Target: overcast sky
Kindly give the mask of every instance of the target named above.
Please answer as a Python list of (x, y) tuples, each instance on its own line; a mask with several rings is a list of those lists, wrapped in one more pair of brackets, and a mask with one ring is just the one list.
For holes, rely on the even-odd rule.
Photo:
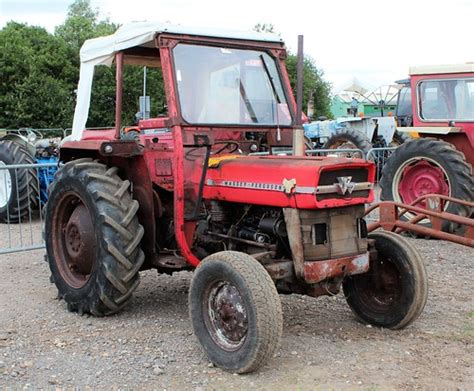
[[(336, 90), (356, 76), (365, 85), (373, 87), (391, 83), (398, 79), (406, 78), (409, 66), (474, 62), (474, 0), (315, 0), (311, 1), (247, 0), (134, 0), (130, 1), (108, 0), (91, 0), (93, 7), (98, 7), (102, 17), (109, 17), (111, 21), (122, 23), (141, 20), (168, 21), (176, 24), (245, 30), (250, 30), (256, 23), (273, 23), (276, 32), (280, 33), (290, 50), (296, 51), (298, 33), (305, 36), (305, 52), (314, 58)], [(0, 0), (0, 28), (9, 20), (25, 22), (29, 24), (43, 26), (52, 32), (55, 26), (64, 21), (70, 0)]]

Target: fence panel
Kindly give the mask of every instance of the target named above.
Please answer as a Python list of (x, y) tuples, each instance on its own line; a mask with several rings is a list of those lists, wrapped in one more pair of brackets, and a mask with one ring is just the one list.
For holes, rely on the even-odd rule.
[(58, 163), (40, 163), (38, 164), (26, 164), (10, 165), (0, 164), (0, 254), (4, 254), (44, 248), (44, 241), (42, 235), (44, 205), (47, 198), (47, 187), (51, 183), (47, 179), (53, 176)]

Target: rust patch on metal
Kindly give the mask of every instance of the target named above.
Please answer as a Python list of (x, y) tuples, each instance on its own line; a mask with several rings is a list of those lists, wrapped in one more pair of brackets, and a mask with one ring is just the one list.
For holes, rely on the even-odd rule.
[(308, 261), (304, 263), (304, 278), (307, 283), (317, 283), (327, 279), (332, 278), (358, 274), (364, 273), (369, 270), (369, 253), (359, 254), (359, 255), (341, 258), (322, 261)]
[(300, 279), (304, 279), (304, 252), (303, 239), (301, 229), (301, 223), (298, 209), (288, 208), (283, 208), (284, 220), (285, 220), (286, 228), (294, 265), (296, 277)]

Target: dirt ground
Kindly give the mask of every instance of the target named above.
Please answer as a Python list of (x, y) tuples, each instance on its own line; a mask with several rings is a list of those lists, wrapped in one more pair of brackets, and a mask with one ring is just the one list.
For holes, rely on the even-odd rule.
[(424, 258), (429, 272), (429, 298), (423, 314), (414, 324), (401, 331), (390, 331), (362, 325), (355, 320), (342, 295), (317, 299), (295, 295), (281, 296), (284, 312), (284, 333), (281, 347), (275, 357), (257, 373), (246, 375), (234, 375), (213, 367), (206, 358), (192, 333), (187, 311), (187, 293), (192, 273), (179, 273), (173, 276), (159, 275), (154, 271), (142, 272), (142, 281), (128, 307), (121, 313), (108, 318), (96, 318), (69, 313), (64, 302), (56, 300), (56, 287), (49, 283), (49, 268), (43, 260), (44, 250), (0, 256), (0, 388), (92, 388), (97, 389), (132, 388), (183, 390), (260, 389), (282, 390), (359, 389), (364, 390), (411, 389), (474, 390), (474, 250), (445, 242), (411, 239)]

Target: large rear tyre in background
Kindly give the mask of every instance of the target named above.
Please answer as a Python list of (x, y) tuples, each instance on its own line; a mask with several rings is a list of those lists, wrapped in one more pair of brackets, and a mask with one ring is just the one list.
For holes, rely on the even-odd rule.
[(254, 371), (272, 357), (279, 345), (283, 325), (281, 303), (274, 283), (262, 265), (248, 254), (232, 251), (224, 251), (212, 255), (204, 259), (196, 270), (189, 290), (189, 309), (194, 332), (210, 360), (217, 366), (232, 372), (243, 373)]
[(115, 167), (109, 168), (90, 159), (82, 159), (65, 164), (58, 172), (57, 176), (50, 188), (49, 200), (46, 207), (45, 226), (46, 248), (53, 281), (58, 289), (59, 297), (65, 300), (69, 310), (101, 316), (115, 313), (124, 307), (139, 283), (139, 270), (144, 260), (144, 254), (139, 245), (144, 233), (136, 215), (139, 206), (137, 201), (132, 199), (129, 188), (130, 183), (119, 178)]
[(0, 171), (0, 222), (6, 222), (15, 223), (20, 221), (25, 217), (31, 214), (33, 210), (37, 209), (39, 204), (39, 187), (36, 170), (32, 168), (7, 169), (2, 168), (9, 165), (26, 164), (34, 164), (34, 158), (26, 148), (21, 145), (10, 140), (0, 140)]
[(351, 128), (343, 128), (335, 131), (328, 139), (323, 146), (324, 149), (359, 149), (363, 152), (365, 156), (361, 156), (361, 152), (348, 153), (344, 153), (343, 156), (346, 156), (358, 158), (365, 158), (367, 154), (372, 147), (371, 143), (367, 136), (361, 132)]
[(400, 329), (408, 325), (419, 317), (426, 303), (428, 291), (426, 270), (420, 256), (414, 247), (404, 238), (392, 232), (374, 232), (369, 235), (369, 239), (375, 239), (375, 247), (378, 254), (377, 259), (371, 259), (368, 273), (351, 276), (344, 280), (343, 285), (344, 294), (351, 309), (358, 319), (365, 323), (380, 327), (392, 329)]
[[(433, 193), (440, 194), (468, 201), (474, 201), (474, 182), (472, 170), (472, 166), (466, 162), (464, 155), (447, 142), (428, 138), (422, 138), (408, 141), (397, 148), (386, 162), (382, 172), (382, 177), (380, 183), (382, 200), (391, 200), (409, 204), (422, 195)], [(470, 216), (472, 211), (468, 207), (451, 203), (446, 203), (445, 211), (462, 216)], [(457, 227), (451, 223), (445, 222), (442, 229), (448, 232), (453, 232)], [(430, 226), (429, 221), (421, 221), (421, 225)], [(405, 219), (414, 217), (413, 214), (407, 213)], [(418, 205), (424, 207), (424, 202)]]

